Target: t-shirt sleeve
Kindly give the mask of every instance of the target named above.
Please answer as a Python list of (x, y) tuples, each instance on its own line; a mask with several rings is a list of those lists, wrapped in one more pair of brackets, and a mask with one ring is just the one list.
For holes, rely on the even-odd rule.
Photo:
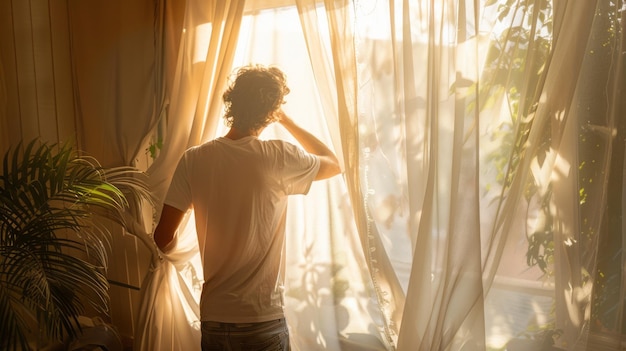
[(287, 194), (307, 194), (319, 170), (320, 165), (320, 161), (318, 157), (312, 154), (308, 153), (296, 146), (284, 141), (283, 148), (283, 162), (281, 172), (281, 177), (283, 186)]
[(189, 182), (187, 154), (184, 154), (179, 161), (170, 184), (164, 203), (185, 212), (191, 207), (192, 199), (190, 183)]

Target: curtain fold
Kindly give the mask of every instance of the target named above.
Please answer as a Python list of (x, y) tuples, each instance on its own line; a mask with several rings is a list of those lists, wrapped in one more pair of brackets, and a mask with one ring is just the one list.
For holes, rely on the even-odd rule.
[[(562, 18), (558, 22), (559, 28), (555, 29), (554, 46), (546, 77), (546, 83), (541, 92), (541, 96), (529, 138), (530, 146), (528, 154), (535, 157), (539, 152), (543, 128), (550, 128), (550, 149), (555, 151), (556, 155), (543, 165), (556, 179), (553, 186), (553, 198), (555, 209), (554, 238), (556, 326), (563, 330), (560, 345), (574, 345), (578, 342), (585, 343), (590, 322), (591, 294), (592, 284), (587, 281), (587, 274), (596, 275), (588, 263), (581, 261), (584, 247), (579, 246), (585, 242), (580, 224), (579, 197), (578, 189), (580, 182), (578, 178), (578, 138), (580, 119), (576, 107), (577, 102), (576, 93), (580, 84), (584, 84), (581, 72), (591, 34), (594, 17), (588, 14), (596, 13), (597, 1), (589, 1), (582, 3), (567, 1), (562, 7), (563, 13), (554, 13), (555, 19)], [(585, 249), (592, 251), (597, 251), (597, 243)], [(574, 32), (566, 29), (574, 26), (578, 29)]]
[(157, 259), (156, 252), (149, 272), (146, 276), (142, 286), (141, 303), (134, 340), (133, 349), (144, 350), (182, 350), (197, 349), (200, 342), (200, 319), (199, 302), (202, 286), (202, 271), (194, 228), (193, 214), (190, 210), (185, 217), (177, 234), (178, 240), (177, 244), (170, 254), (162, 254)]
[[(485, 349), (481, 255), (481, 233), (479, 171), (479, 128), (482, 124), (476, 111), (467, 111), (467, 101), (475, 97), (465, 84), (478, 81), (480, 38), (478, 33), (479, 23), (468, 29), (459, 27), (467, 22), (474, 22), (473, 12), (466, 13), (460, 2), (451, 1), (435, 3), (405, 1), (399, 4), (405, 15), (395, 18), (403, 24), (392, 24), (402, 29), (402, 45), (397, 57), (399, 70), (406, 73), (400, 80), (400, 94), (405, 98), (398, 112), (404, 120), (406, 133), (406, 178), (409, 191), (408, 208), (410, 216), (409, 230), (414, 244), (412, 265), (398, 346), (399, 350)], [(428, 41), (423, 44), (412, 33), (413, 26), (421, 26)], [(409, 15), (417, 10), (423, 11), (422, 23)], [(463, 2), (473, 10), (479, 3)], [(424, 65), (424, 71), (417, 65)]]
[[(404, 300), (404, 293), (388, 258), (384, 251), (384, 245), (376, 229), (372, 224), (371, 217), (363, 192), (360, 164), (359, 160), (362, 156), (359, 141), (360, 135), (358, 121), (358, 90), (357, 65), (354, 42), (354, 3), (350, 1), (336, 1), (331, 0), (323, 2), (327, 19), (330, 50), (334, 75), (333, 86), (320, 86), (320, 90), (331, 89), (336, 91), (337, 116), (344, 164), (344, 175), (354, 214), (354, 218), (358, 231), (361, 245), (378, 300), (378, 305), (384, 316), (383, 324), (385, 336), (389, 345), (395, 344), (399, 328)], [(317, 39), (314, 34), (326, 32), (315, 29), (315, 24), (303, 15), (308, 7), (310, 13), (315, 6), (315, 2), (298, 1), (297, 5), (301, 15), (303, 28), (308, 45), (312, 46)], [(324, 61), (317, 55), (311, 55), (312, 66), (324, 66)]]

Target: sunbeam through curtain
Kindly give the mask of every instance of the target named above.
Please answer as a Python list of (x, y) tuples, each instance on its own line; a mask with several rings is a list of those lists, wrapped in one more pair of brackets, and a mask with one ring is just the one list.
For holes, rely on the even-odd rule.
[[(165, 9), (171, 25), (164, 33), (167, 119), (163, 150), (149, 171), (158, 199), (163, 197), (171, 172), (184, 149), (222, 134), (221, 94), (232, 69), (252, 62), (278, 66), (286, 72), (291, 91), (284, 108), (294, 119), (334, 148), (343, 162), (343, 175), (314, 184), (309, 195), (290, 199), (285, 253), (286, 313), (294, 350), (493, 350), (622, 350), (624, 292), (622, 207), (625, 128), (624, 0), (324, 0), (268, 1), (263, 9), (242, 2), (189, 0)], [(157, 261), (142, 288), (143, 302), (135, 345), (137, 350), (193, 350), (199, 343), (197, 305), (200, 281), (191, 220), (179, 230), (179, 249)], [(290, 138), (279, 126), (270, 126), (260, 138)]]

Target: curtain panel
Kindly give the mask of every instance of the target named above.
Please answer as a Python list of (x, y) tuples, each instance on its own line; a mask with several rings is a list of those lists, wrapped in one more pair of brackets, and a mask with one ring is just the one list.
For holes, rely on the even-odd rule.
[(609, 236), (621, 249), (623, 233), (619, 211), (610, 212), (610, 208), (621, 208), (621, 197), (608, 198), (610, 178), (621, 189), (624, 136), (616, 123), (622, 103), (615, 99), (624, 87), (623, 64), (623, 2), (527, 1), (355, 1), (358, 122), (361, 177), (367, 188), (362, 191), (380, 233), (397, 276), (407, 289), (397, 350), (444, 350), (539, 349), (543, 343), (568, 350), (616, 349), (620, 343), (622, 300), (620, 272), (612, 274), (610, 285), (603, 276), (608, 268), (621, 265), (620, 252), (613, 250), (613, 260), (602, 259), (602, 244)]
[[(383, 315), (383, 333), (389, 345), (394, 345), (397, 337), (404, 300), (404, 293), (390, 263), (379, 234), (370, 221), (371, 216), (363, 192), (365, 188), (362, 184), (360, 159), (362, 155), (359, 148), (358, 81), (354, 27), (354, 4), (349, 1), (325, 1), (322, 10), (326, 20), (327, 28), (320, 28), (325, 24), (317, 19), (318, 8), (316, 1), (299, 0), (297, 6), (311, 62), (319, 90), (333, 92), (336, 101), (325, 100), (334, 107), (335, 114), (326, 115), (330, 125), (337, 124), (339, 135), (334, 138), (340, 141), (333, 144), (341, 147), (340, 152), (343, 157), (344, 175), (353, 210), (353, 216), (361, 244), (360, 249), (365, 254), (369, 277), (376, 292), (377, 305)], [(320, 50), (321, 42), (328, 43), (326, 50)], [(325, 52), (331, 58), (320, 55)]]

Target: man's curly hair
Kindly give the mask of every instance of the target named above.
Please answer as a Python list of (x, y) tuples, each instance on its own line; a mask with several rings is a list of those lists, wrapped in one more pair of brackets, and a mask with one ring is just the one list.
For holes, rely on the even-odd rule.
[(240, 68), (236, 73), (234, 79), (223, 95), (223, 100), (225, 104), (225, 111), (224, 118), (228, 127), (235, 127), (241, 130), (257, 130), (275, 121), (274, 112), (279, 110), (284, 101), (284, 97), (290, 91), (286, 84), (286, 76), (281, 70), (275, 67), (266, 67), (259, 65), (251, 65)]

